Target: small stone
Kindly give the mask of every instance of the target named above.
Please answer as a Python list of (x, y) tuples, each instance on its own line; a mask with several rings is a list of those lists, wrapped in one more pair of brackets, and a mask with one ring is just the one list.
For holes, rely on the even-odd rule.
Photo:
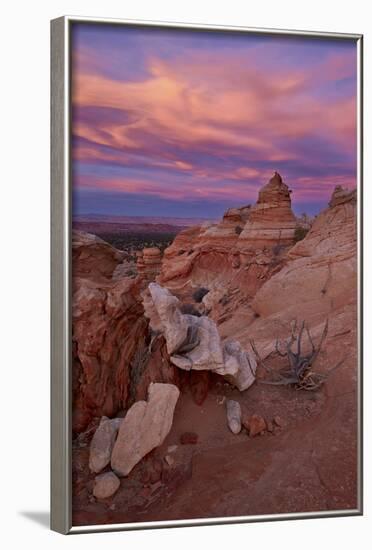
[(172, 445), (168, 447), (167, 451), (168, 453), (172, 453), (176, 451), (178, 447), (177, 445)]
[(119, 489), (120, 485), (120, 481), (118, 477), (112, 472), (107, 472), (96, 476), (93, 490), (93, 494), (95, 498), (100, 499), (105, 499), (111, 497)]
[(197, 444), (198, 440), (198, 434), (197, 434), (194, 432), (184, 432), (180, 437), (180, 442), (182, 445), (193, 444)]
[(265, 419), (261, 416), (255, 414), (251, 416), (249, 420), (249, 424), (247, 424), (245, 424), (245, 428), (249, 425), (249, 435), (250, 437), (254, 437), (259, 434), (260, 434), (265, 431), (267, 427)]
[(231, 400), (227, 400), (226, 402), (227, 420), (228, 426), (232, 433), (236, 434), (240, 433), (242, 425), (241, 422), (241, 409), (240, 405), (237, 401)]
[(115, 511), (116, 509), (116, 504), (114, 503), (110, 505), (109, 508), (111, 511)]

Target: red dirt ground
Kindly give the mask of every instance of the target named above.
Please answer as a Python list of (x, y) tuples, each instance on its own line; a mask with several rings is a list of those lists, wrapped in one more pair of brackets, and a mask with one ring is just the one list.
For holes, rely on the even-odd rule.
[[(349, 371), (340, 369), (337, 376), (331, 377), (318, 392), (297, 391), (292, 388), (270, 386), (257, 383), (242, 393), (216, 378), (202, 406), (194, 404), (189, 388), (184, 388), (177, 404), (172, 429), (162, 446), (151, 453), (125, 478), (121, 479), (121, 486), (116, 494), (105, 502), (96, 502), (92, 494), (94, 476), (88, 473), (89, 444), (81, 439), (73, 445), (73, 525), (79, 525), (188, 519), (357, 509), (357, 419), (356, 384)], [(244, 429), (239, 435), (233, 435), (226, 426), (225, 397), (239, 400), (244, 414), (260, 414), (269, 422), (278, 415), (282, 426), (253, 438), (249, 437)], [(198, 433), (198, 444), (180, 445), (180, 435), (185, 432)], [(168, 449), (176, 444), (177, 449)]]

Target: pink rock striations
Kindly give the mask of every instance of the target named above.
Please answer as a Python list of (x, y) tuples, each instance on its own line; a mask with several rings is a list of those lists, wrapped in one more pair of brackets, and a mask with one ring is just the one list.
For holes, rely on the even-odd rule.
[(356, 195), (355, 191), (350, 192), (336, 188), (332, 196), (330, 207), (325, 209), (315, 220), (306, 237), (293, 246), (287, 254), (286, 264), (275, 274), (261, 286), (249, 304), (255, 315), (244, 327), (239, 328), (239, 309), (235, 310), (233, 319), (224, 325), (224, 336), (232, 334), (245, 346), (249, 346), (250, 339), (254, 338), (259, 351), (264, 357), (272, 351), (274, 338), (288, 338), (290, 331), (290, 322), (305, 320), (316, 338), (320, 336), (325, 320), (328, 319), (329, 327), (323, 356), (319, 358), (320, 364), (323, 358), (332, 355), (332, 361), (339, 361), (345, 356), (345, 368), (341, 371), (346, 372), (348, 366), (355, 368), (357, 313), (357, 254)]
[(111, 278), (114, 271), (117, 266), (122, 263), (126, 255), (125, 253), (116, 249), (95, 235), (76, 230), (72, 230), (72, 261), (73, 277), (100, 278)]
[[(104, 472), (112, 446), (111, 467), (121, 476), (132, 475), (132, 468), (153, 449), (163, 443), (172, 426), (180, 431), (174, 441), (187, 445), (197, 443), (202, 449), (201, 455), (195, 455), (192, 474), (184, 493), (175, 493), (171, 508), (178, 517), (185, 517), (185, 496), (197, 490), (202, 496), (198, 517), (211, 517), (211, 509), (221, 516), (221, 508), (215, 508), (227, 491), (237, 500), (236, 512), (258, 514), (268, 510), (288, 512), (288, 502), (294, 502), (292, 511), (303, 510), (305, 494), (316, 494), (318, 500), (308, 502), (312, 509), (355, 509), (356, 498), (358, 414), (357, 399), (357, 217), (356, 192), (336, 187), (327, 208), (317, 216), (303, 240), (293, 244), (296, 221), (291, 209), (290, 191), (277, 173), (261, 190), (256, 206), (227, 210), (221, 223), (194, 227), (180, 233), (164, 254), (161, 272), (158, 252), (140, 253), (137, 264), (139, 277), (114, 280), (111, 276), (122, 259), (103, 241), (80, 237), (75, 249), (73, 313), (73, 422), (75, 431), (83, 431), (93, 417), (114, 416), (123, 409), (127, 412), (115, 441), (119, 421), (103, 419), (91, 447), (91, 470)], [(257, 412), (253, 409), (243, 415), (238, 403), (230, 399), (225, 403), (228, 425), (234, 434), (240, 432), (241, 420), (252, 438), (248, 455), (245, 447), (232, 447), (227, 439), (216, 449), (203, 449), (207, 425), (201, 415), (197, 433), (187, 434), (190, 428), (182, 425), (186, 402), (176, 387), (188, 376), (207, 375), (201, 403), (208, 391), (208, 379), (218, 374), (244, 391), (253, 383), (256, 373), (249, 372), (252, 340), (261, 357), (271, 366), (268, 372), (257, 366), (257, 378), (272, 378), (272, 370), (284, 367), (284, 360), (275, 355), (275, 341), (289, 338), (294, 320), (305, 321), (317, 345), (328, 319), (328, 332), (316, 361), (316, 372), (328, 371), (337, 364), (341, 365), (320, 390), (308, 396), (288, 388), (256, 384), (238, 397), (244, 406), (259, 398)], [(106, 472), (96, 477), (94, 489), (97, 498), (104, 498), (118, 490), (119, 480)], [(195, 304), (204, 309), (202, 317), (183, 311), (182, 306), (192, 297), (197, 286), (210, 290)], [(246, 491), (234, 490), (248, 471), (255, 498), (248, 501), (259, 506), (246, 510)], [(293, 483), (293, 468), (287, 467), (295, 455), (303, 484), (296, 495)], [(170, 470), (175, 459), (169, 453), (153, 480), (164, 482), (162, 468)], [(290, 425), (281, 443), (271, 443), (272, 436), (285, 426)], [(103, 259), (103, 267), (98, 270), (94, 260), (94, 254)], [(221, 499), (216, 499), (215, 490), (222, 480)], [(102, 453), (101, 441), (108, 441), (108, 452)], [(310, 351), (310, 341), (303, 341), (303, 352)], [(307, 414), (297, 419), (302, 403)], [(276, 408), (267, 416), (265, 406)], [(310, 419), (313, 407), (317, 415)], [(156, 515), (161, 509), (156, 502)]]
[(258, 292), (251, 305), (259, 315), (266, 316), (270, 314), (288, 312), (291, 316), (301, 315), (323, 318), (327, 315), (333, 314), (339, 309), (356, 303), (357, 267), (356, 242), (356, 207), (355, 192), (343, 193), (343, 198), (340, 203), (340, 191), (336, 187), (330, 202), (331, 206), (325, 210), (318, 216), (306, 237), (290, 249), (286, 266), (269, 280)]
[[(143, 282), (140, 277), (135, 278), (123, 277), (118, 279), (110, 278), (122, 257), (122, 253), (100, 239), (79, 232), (78, 254), (74, 256), (72, 326), (73, 360), (73, 429), (75, 433), (84, 430), (93, 417), (114, 416), (121, 410), (126, 409), (134, 400), (143, 398), (146, 394), (149, 382), (176, 382), (178, 378), (174, 368), (170, 365), (164, 339), (158, 338), (149, 350), (150, 335), (148, 328), (148, 322), (144, 316), (141, 293)], [(153, 270), (154, 263), (149, 262), (147, 266), (151, 265)]]
[(150, 248), (146, 248), (142, 251), (137, 251), (137, 271), (140, 278), (146, 283), (148, 283), (155, 280), (155, 279), (159, 274), (161, 270), (162, 259), (161, 255), (161, 251), (155, 247)]
[(221, 222), (216, 224), (208, 224), (188, 229), (177, 236), (170, 247), (165, 250), (161, 273), (157, 280), (171, 289), (179, 289), (189, 287), (205, 286), (211, 290), (222, 286), (226, 289), (238, 289), (246, 295), (252, 297), (263, 283), (281, 264), (282, 258), (286, 250), (293, 245), (296, 220), (291, 208), (290, 191), (279, 174), (275, 173), (267, 185), (260, 190), (257, 203), (253, 206), (246, 206), (227, 210)]
[(82, 431), (94, 416), (112, 416), (125, 406), (130, 394), (130, 374), (132, 362), (138, 345), (143, 345), (146, 336), (147, 324), (142, 315), (143, 311), (139, 293), (140, 289), (138, 281), (126, 278), (114, 283), (110, 281), (100, 283), (88, 279), (76, 278), (74, 284), (72, 321), (73, 335), (73, 429), (77, 432)]
[(270, 180), (259, 192), (259, 196), (256, 205), (252, 207), (249, 214), (249, 218), (238, 240), (238, 247), (240, 251), (249, 251), (267, 248), (271, 249), (274, 245), (280, 245), (289, 246), (293, 244), (296, 224), (296, 219), (292, 211), (290, 194), (291, 192), (288, 187), (282, 180), (281, 175), (276, 172)]

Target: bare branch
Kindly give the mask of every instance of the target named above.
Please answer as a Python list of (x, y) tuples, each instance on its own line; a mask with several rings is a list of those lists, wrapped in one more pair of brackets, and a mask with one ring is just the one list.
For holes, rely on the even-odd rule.
[(297, 340), (297, 358), (299, 358), (301, 354), (301, 342), (303, 333), (305, 326), (305, 321), (303, 321), (301, 325), (301, 326)]
[(324, 341), (327, 335), (328, 331), (328, 317), (327, 319), (324, 326), (320, 341), (317, 349), (315, 349), (315, 352), (313, 352), (309, 360), (309, 364), (313, 364), (317, 358), (319, 354)]
[[(262, 380), (258, 383), (273, 385), (292, 385), (298, 390), (314, 391), (320, 387), (327, 379), (329, 375), (343, 364), (344, 359), (326, 373), (317, 373), (312, 370), (312, 366), (319, 354), (328, 332), (328, 318), (324, 325), (318, 346), (316, 346), (306, 322), (302, 321), (299, 331), (297, 333), (297, 320), (291, 323), (291, 335), (285, 344), (287, 352), (283, 352), (280, 348), (280, 343), (277, 337), (275, 344), (275, 352), (281, 357), (287, 357), (289, 365), (289, 370), (278, 372), (266, 366), (264, 362), (259, 355), (253, 340), (250, 341), (252, 349), (255, 354), (260, 365), (267, 371), (271, 373), (276, 377), (272, 380)], [(311, 353), (307, 355), (302, 354), (302, 345), (304, 331), (306, 331), (311, 347)], [(291, 349), (294, 343), (296, 344), (296, 353)]]
[(277, 338), (275, 346), (275, 349), (279, 356), (280, 355), (282, 357), (286, 357), (287, 355), (287, 353), (283, 352), (279, 349), (279, 339)]
[(308, 327), (306, 326), (307, 335), (310, 343), (312, 347), (312, 354), (315, 353), (315, 347), (310, 331)]

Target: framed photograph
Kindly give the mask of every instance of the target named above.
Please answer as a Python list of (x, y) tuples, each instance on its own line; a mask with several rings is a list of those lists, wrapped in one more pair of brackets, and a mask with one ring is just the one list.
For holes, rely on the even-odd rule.
[(362, 309), (361, 249), (362, 239), (362, 35), (63, 17), (52, 21), (52, 271), (51, 528), (64, 533), (354, 515), (362, 514)]

